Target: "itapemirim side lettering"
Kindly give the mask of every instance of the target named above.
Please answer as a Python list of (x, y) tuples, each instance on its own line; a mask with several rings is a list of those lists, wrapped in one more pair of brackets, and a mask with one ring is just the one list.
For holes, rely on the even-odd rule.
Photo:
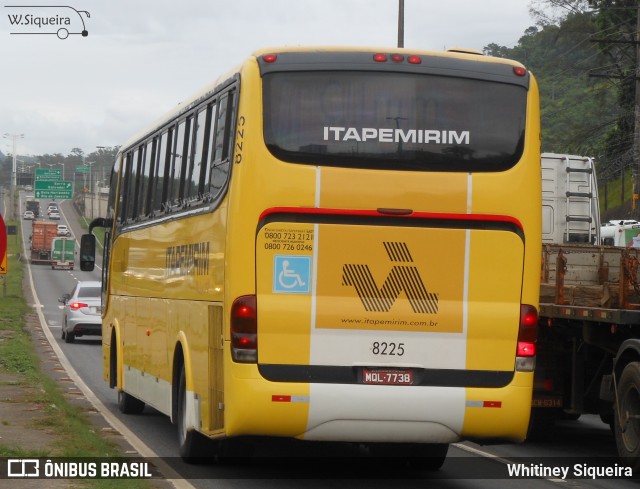
[(366, 311), (381, 312), (388, 312), (403, 291), (406, 295), (414, 313), (434, 314), (438, 313), (438, 293), (428, 292), (416, 265), (411, 265), (414, 261), (406, 243), (400, 242), (383, 242), (384, 246), (390, 261), (395, 264), (381, 287), (378, 286), (368, 265), (364, 264), (343, 264), (343, 286), (350, 286), (354, 287)]
[(207, 275), (209, 271), (209, 256), (210, 242), (202, 242), (198, 243), (190, 243), (166, 248), (165, 261), (166, 273), (167, 277), (184, 276), (194, 276)]

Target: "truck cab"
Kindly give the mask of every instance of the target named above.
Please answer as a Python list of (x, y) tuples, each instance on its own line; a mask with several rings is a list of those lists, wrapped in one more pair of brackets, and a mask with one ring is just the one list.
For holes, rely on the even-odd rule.
[(600, 231), (599, 203), (594, 158), (580, 156), (549, 153), (542, 153), (541, 158), (542, 182), (542, 205), (543, 243), (563, 244), (569, 243), (601, 244)]

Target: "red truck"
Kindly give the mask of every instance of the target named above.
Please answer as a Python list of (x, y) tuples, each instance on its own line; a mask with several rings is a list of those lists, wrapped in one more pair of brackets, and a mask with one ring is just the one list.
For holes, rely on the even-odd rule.
[(40, 263), (51, 264), (51, 252), (53, 240), (57, 237), (57, 223), (48, 221), (34, 220), (31, 239), (31, 263), (34, 264)]

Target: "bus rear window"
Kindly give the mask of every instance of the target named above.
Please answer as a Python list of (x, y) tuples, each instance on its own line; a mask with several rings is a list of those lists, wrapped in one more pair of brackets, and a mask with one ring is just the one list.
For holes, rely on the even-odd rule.
[(326, 72), (286, 72), (265, 74), (263, 79), (264, 101), (264, 136), (267, 147), (277, 157), (288, 162), (331, 166), (422, 171), (500, 171), (515, 165), (523, 152), (527, 94), (525, 87), (482, 80), (417, 74), (330, 71)]

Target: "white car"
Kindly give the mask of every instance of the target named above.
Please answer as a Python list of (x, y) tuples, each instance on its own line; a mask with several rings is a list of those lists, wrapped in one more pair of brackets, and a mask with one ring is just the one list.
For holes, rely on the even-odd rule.
[(60, 220), (61, 217), (59, 212), (57, 211), (53, 211), (49, 213), (49, 218), (52, 220)]
[(71, 233), (67, 225), (61, 224), (60, 223), (57, 227), (57, 236), (65, 236), (63, 237), (71, 236)]
[(31, 220), (35, 219), (35, 216), (32, 210), (26, 210), (23, 215), (23, 219), (27, 220)]
[(77, 337), (85, 335), (94, 335), (99, 336), (102, 334), (101, 301), (101, 282), (97, 281), (79, 281), (76, 285), (71, 293), (64, 294), (59, 300), (63, 305), (62, 330), (62, 338), (68, 343), (73, 343)]

